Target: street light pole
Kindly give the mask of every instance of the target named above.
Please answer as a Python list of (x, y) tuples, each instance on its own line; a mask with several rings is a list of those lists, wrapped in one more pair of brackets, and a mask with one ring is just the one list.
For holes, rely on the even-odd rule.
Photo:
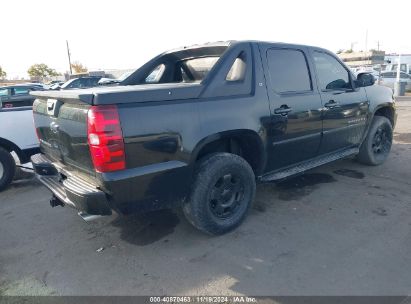
[(69, 64), (70, 71), (70, 75), (72, 75), (72, 69), (71, 60), (69, 47), (68, 40), (66, 40), (67, 51)]

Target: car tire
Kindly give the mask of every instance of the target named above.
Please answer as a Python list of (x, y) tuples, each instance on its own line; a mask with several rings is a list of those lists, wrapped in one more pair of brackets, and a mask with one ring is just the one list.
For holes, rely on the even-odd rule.
[(387, 158), (389, 154), (392, 144), (393, 134), (393, 130), (392, 125), (389, 119), (385, 117), (381, 116), (375, 116), (373, 120), (367, 135), (360, 148), (359, 154), (357, 156), (357, 160), (361, 163), (374, 166), (382, 164)]
[(0, 191), (4, 190), (11, 182), (13, 180), (15, 172), (15, 168), (16, 168), (14, 159), (10, 153), (6, 150), (5, 149), (0, 147)]
[(230, 153), (214, 153), (202, 159), (196, 167), (192, 189), (188, 201), (184, 203), (183, 208), (184, 213), (189, 222), (197, 228), (202, 231), (212, 235), (220, 235), (228, 232), (239, 226), (245, 218), (252, 204), (255, 194), (256, 188), (255, 177), (252, 169), (248, 163), (241, 157)]

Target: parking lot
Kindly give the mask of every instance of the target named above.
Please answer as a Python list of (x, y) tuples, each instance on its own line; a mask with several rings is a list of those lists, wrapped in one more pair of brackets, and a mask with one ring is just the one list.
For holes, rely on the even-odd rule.
[(221, 295), (245, 294), (250, 295), (406, 295), (411, 291), (411, 98), (403, 98), (397, 105), (399, 116), (394, 136), (395, 141), (388, 161), (378, 167), (367, 167), (348, 159), (324, 166), (278, 184), (259, 185), (254, 207), (246, 222), (232, 233), (219, 237), (206, 236), (192, 228), (178, 211), (164, 211), (124, 218), (115, 216), (88, 223), (83, 222), (72, 209), (48, 206), (49, 192), (32, 178), (17, 181), (0, 195), (0, 294), (10, 295)]

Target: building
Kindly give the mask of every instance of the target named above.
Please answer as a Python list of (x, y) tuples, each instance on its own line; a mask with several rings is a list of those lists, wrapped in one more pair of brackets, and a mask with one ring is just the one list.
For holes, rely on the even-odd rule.
[(358, 52), (343, 52), (339, 54), (338, 55), (342, 61), (344, 61), (349, 67), (370, 66), (382, 64), (386, 63), (385, 62), (385, 51), (369, 50), (371, 51), (363, 52), (364, 51)]

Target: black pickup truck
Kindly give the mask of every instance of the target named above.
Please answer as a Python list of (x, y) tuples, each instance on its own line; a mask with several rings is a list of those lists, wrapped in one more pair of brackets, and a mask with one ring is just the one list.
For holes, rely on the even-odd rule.
[(252, 41), (231, 41), (185, 47), (166, 52), (152, 59), (116, 86), (80, 90), (35, 92), (36, 100), (33, 107), (35, 126), (39, 136), (42, 153), (31, 157), (38, 178), (53, 194), (50, 205), (73, 206), (85, 220), (116, 213), (125, 214), (181, 206), (188, 220), (196, 227), (210, 234), (222, 234), (238, 226), (244, 219), (252, 203), (256, 189), (256, 182), (277, 181), (341, 158), (355, 155), (359, 162), (371, 165), (380, 165), (387, 157), (391, 147), (393, 130), (396, 120), (395, 106), (391, 90), (374, 84), (374, 78), (369, 74), (354, 75), (334, 54), (324, 49), (301, 45)]

